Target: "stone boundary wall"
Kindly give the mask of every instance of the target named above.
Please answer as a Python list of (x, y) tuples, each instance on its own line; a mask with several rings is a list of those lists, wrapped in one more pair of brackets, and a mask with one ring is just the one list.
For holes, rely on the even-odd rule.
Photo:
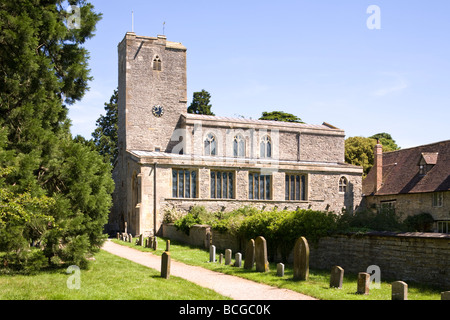
[(399, 234), (383, 232), (375, 232), (362, 235), (355, 234), (330, 236), (320, 239), (317, 244), (310, 244), (310, 265), (315, 268), (328, 269), (335, 265), (339, 265), (347, 272), (355, 273), (360, 272), (366, 272), (367, 266), (376, 265), (380, 268), (381, 279), (393, 279), (407, 282), (412, 281), (446, 288), (450, 289), (450, 235), (435, 233), (403, 233)]
[(201, 246), (199, 247), (209, 248), (209, 238), (208, 236), (211, 232), (211, 227), (207, 225), (194, 225), (190, 230), (189, 235), (188, 235), (182, 231), (178, 231), (174, 224), (163, 224), (163, 231), (162, 236), (166, 238), (184, 243), (195, 246)]
[[(450, 235), (435, 233), (403, 233), (399, 234), (386, 232), (371, 232), (373, 233), (337, 235), (322, 238), (316, 243), (310, 241), (310, 267), (329, 270), (336, 265), (340, 266), (347, 272), (352, 273), (365, 272), (369, 266), (376, 265), (380, 268), (381, 280), (391, 280), (412, 281), (446, 288), (450, 290)], [(189, 237), (171, 225), (163, 225), (163, 236), (172, 239), (194, 245), (202, 246), (208, 248), (209, 239), (208, 232), (212, 238), (212, 243), (219, 250), (231, 249), (233, 253), (241, 252), (245, 260), (245, 243), (228, 234), (215, 231), (209, 226), (195, 226), (191, 229)], [(292, 253), (288, 259), (292, 264)], [(274, 254), (269, 252), (269, 259)]]

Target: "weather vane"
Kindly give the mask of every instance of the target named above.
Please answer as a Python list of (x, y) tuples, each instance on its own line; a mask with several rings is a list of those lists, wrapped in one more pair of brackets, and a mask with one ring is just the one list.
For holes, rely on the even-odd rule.
[(165, 35), (165, 20), (163, 23), (163, 33), (161, 34)]

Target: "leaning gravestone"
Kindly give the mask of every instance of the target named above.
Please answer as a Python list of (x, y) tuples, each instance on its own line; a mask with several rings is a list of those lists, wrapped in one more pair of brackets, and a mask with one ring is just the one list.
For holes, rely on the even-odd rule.
[(405, 282), (401, 281), (397, 281), (392, 283), (392, 300), (408, 300), (408, 286)]
[(331, 270), (330, 283), (330, 288), (336, 288), (341, 289), (343, 284), (344, 269), (342, 267), (338, 266), (334, 266)]
[(359, 274), (358, 272), (357, 287), (357, 294), (365, 294), (365, 295), (369, 294), (370, 278), (370, 274), (364, 272), (360, 272)]
[(255, 241), (255, 253), (256, 271), (259, 272), (268, 272), (269, 268), (267, 256), (267, 246), (265, 238), (261, 236), (258, 236)]
[(244, 269), (248, 269), (248, 270), (252, 269), (255, 262), (255, 241), (252, 239), (248, 241), (245, 253), (245, 256)]
[(170, 277), (170, 273), (171, 261), (170, 252), (167, 252), (167, 251), (163, 253), (161, 257), (161, 277), (167, 279), (171, 278)]
[(307, 241), (305, 237), (300, 237), (296, 242), (294, 249), (294, 280), (308, 280), (309, 274), (309, 246)]

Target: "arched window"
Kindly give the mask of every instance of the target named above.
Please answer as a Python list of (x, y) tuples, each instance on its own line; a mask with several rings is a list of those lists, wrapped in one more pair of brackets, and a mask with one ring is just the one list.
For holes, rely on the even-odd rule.
[(204, 152), (206, 156), (213, 156), (217, 154), (217, 144), (216, 137), (211, 133), (209, 133), (206, 137), (204, 147), (205, 152)]
[(342, 176), (339, 180), (339, 192), (342, 193), (346, 193), (347, 191), (348, 181), (346, 177)]
[(262, 137), (260, 144), (260, 157), (263, 158), (271, 158), (272, 154), (272, 146), (270, 137), (267, 135), (266, 135)]
[(157, 71), (161, 71), (161, 60), (158, 55), (153, 59), (153, 70)]
[(233, 153), (234, 157), (245, 157), (245, 141), (242, 135), (240, 134), (239, 134), (235, 136), (233, 140)]

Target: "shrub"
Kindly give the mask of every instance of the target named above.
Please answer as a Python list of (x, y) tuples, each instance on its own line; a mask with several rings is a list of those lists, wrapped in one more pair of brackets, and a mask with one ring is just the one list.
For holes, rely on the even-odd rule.
[(188, 235), (191, 227), (196, 224), (202, 224), (206, 220), (209, 215), (206, 209), (202, 206), (193, 206), (190, 210), (188, 214), (187, 214), (183, 217), (175, 221), (174, 224), (177, 229), (182, 231)]
[(422, 213), (412, 216), (408, 216), (403, 222), (406, 227), (408, 231), (427, 232), (433, 231), (432, 230), (432, 228), (434, 221), (433, 217), (428, 213)]

